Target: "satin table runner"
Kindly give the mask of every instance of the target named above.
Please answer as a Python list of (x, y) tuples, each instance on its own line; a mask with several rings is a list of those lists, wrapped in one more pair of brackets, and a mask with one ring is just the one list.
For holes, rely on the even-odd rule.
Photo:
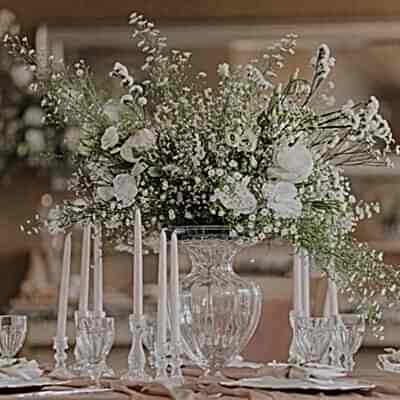
[[(0, 394), (0, 400), (80, 400), (165, 400), (169, 399), (178, 400), (212, 400), (216, 399), (227, 400), (238, 400), (242, 399), (251, 400), (315, 400), (319, 399), (330, 400), (372, 400), (376, 399), (385, 400), (400, 400), (400, 378), (398, 374), (382, 372), (377, 370), (369, 371), (360, 371), (353, 376), (364, 382), (376, 384), (376, 389), (370, 392), (348, 392), (344, 393), (336, 392), (331, 394), (303, 392), (304, 393), (259, 390), (240, 388), (225, 388), (216, 383), (204, 383), (193, 377), (187, 379), (187, 383), (181, 387), (169, 388), (155, 383), (141, 386), (133, 386), (117, 380), (104, 380), (104, 385), (109, 390), (95, 393), (90, 391), (87, 387), (88, 382), (79, 379), (68, 382), (68, 385), (62, 387), (46, 388), (40, 391), (15, 394)], [(253, 374), (240, 372), (232, 370), (227, 375), (234, 377), (249, 376)]]

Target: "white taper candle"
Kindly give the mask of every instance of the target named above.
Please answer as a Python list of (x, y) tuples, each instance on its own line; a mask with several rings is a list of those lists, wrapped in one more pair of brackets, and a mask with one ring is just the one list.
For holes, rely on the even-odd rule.
[(173, 232), (171, 239), (171, 252), (170, 256), (171, 260), (170, 288), (171, 294), (171, 341), (172, 345), (179, 345), (180, 339), (180, 322), (179, 318), (180, 314), (180, 308), (179, 285), (179, 271), (178, 248), (178, 242), (176, 232)]
[(309, 318), (311, 314), (310, 299), (310, 260), (309, 256), (307, 252), (302, 250), (301, 258), (302, 272), (302, 287), (304, 316)]
[(62, 67), (64, 63), (64, 45), (62, 41), (56, 40), (58, 41), (54, 41), (51, 45), (51, 52), (54, 59), (54, 61), (56, 68), (58, 67)]
[(103, 315), (103, 260), (102, 237), (101, 226), (96, 224), (95, 228), (94, 243), (94, 283), (93, 306), (93, 310), (95, 314), (99, 315)]
[(82, 314), (86, 314), (88, 310), (89, 284), (90, 265), (91, 257), (91, 228), (90, 223), (84, 226), (82, 242), (81, 265), (80, 284), (79, 307), (79, 312)]
[(69, 288), (70, 275), (71, 259), (71, 233), (67, 233), (64, 244), (64, 249), (62, 269), (61, 279), (59, 291), (59, 298), (57, 320), (57, 330), (56, 334), (58, 339), (61, 340), (66, 336), (66, 329), (68, 308)]
[(302, 259), (300, 254), (296, 252), (293, 259), (293, 308), (295, 315), (300, 316), (304, 315), (303, 299), (302, 290)]
[(328, 279), (328, 286), (327, 295), (329, 299), (329, 316), (335, 316), (339, 315), (338, 297), (338, 293), (337, 286), (335, 281), (331, 279)]
[(157, 318), (157, 348), (161, 349), (166, 342), (167, 338), (167, 241), (166, 234), (164, 230), (161, 231), (160, 238), (159, 265), (158, 268), (158, 295)]
[(134, 258), (133, 291), (134, 300), (133, 305), (133, 311), (135, 315), (140, 316), (143, 314), (143, 265), (142, 242), (142, 231), (141, 214), (139, 209), (137, 209), (135, 214), (134, 245)]
[(48, 63), (49, 52), (49, 48), (48, 29), (46, 25), (42, 25), (37, 28), (35, 39), (35, 43), (38, 60), (38, 67), (41, 71), (47, 67)]

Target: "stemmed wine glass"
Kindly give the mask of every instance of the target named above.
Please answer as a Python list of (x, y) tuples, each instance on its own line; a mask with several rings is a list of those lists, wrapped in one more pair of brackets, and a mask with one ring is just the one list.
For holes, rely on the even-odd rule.
[(23, 345), (26, 337), (27, 329), (27, 317), (20, 315), (0, 315), (0, 349), (1, 359), (5, 364), (9, 364), (13, 361), (13, 357), (16, 355)]

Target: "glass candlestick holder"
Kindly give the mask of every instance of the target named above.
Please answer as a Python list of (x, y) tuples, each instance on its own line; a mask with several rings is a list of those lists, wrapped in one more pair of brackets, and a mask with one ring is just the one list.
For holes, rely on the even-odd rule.
[(67, 357), (68, 343), (68, 336), (62, 337), (57, 337), (57, 336), (53, 338), (53, 348), (55, 351), (54, 357), (55, 361), (55, 365), (53, 370), (50, 375), (54, 376), (63, 377), (69, 377), (72, 375), (71, 371), (67, 368), (66, 363), (68, 356)]
[(169, 372), (168, 374), (169, 366), (169, 357), (170, 351), (168, 341), (160, 345), (156, 345), (152, 354), (152, 358), (154, 363), (155, 371), (155, 380), (159, 382), (164, 382), (169, 380)]
[(88, 362), (86, 358), (81, 349), (82, 349), (81, 341), (82, 341), (81, 319), (89, 316), (89, 312), (85, 312), (75, 311), (74, 317), (75, 321), (75, 346), (74, 351), (75, 363), (73, 364), (72, 369), (76, 375), (81, 376), (88, 376)]
[(129, 321), (130, 329), (132, 336), (132, 342), (130, 351), (128, 357), (128, 372), (120, 378), (133, 382), (148, 382), (152, 380), (152, 378), (146, 371), (146, 356), (144, 350), (143, 343), (144, 337), (148, 335), (149, 326), (146, 317), (143, 315), (130, 314)]
[(289, 355), (288, 362), (292, 364), (300, 364), (304, 361), (301, 356), (301, 353), (299, 348), (298, 339), (296, 333), (297, 333), (295, 329), (295, 320), (297, 315), (293, 309), (291, 312), (290, 310), (289, 318), (290, 324), (292, 331), (292, 337), (289, 350)]
[(182, 348), (182, 343), (178, 342), (174, 343), (171, 342), (168, 347), (169, 353), (169, 364), (170, 372), (169, 381), (177, 385), (184, 384), (184, 379), (181, 368), (183, 364), (182, 353), (183, 353)]

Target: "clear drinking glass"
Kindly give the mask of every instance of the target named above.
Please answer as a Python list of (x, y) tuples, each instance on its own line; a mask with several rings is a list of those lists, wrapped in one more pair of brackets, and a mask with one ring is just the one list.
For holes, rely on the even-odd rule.
[(180, 325), (183, 349), (190, 360), (205, 370), (205, 375), (215, 375), (242, 351), (253, 335), (260, 319), (262, 304), (262, 292), (258, 285), (237, 275), (232, 269), (232, 262), (237, 252), (251, 243), (230, 236), (228, 228), (223, 226), (185, 226), (175, 228), (180, 245), (188, 252), (192, 265), (192, 271), (180, 281), (181, 308)]
[(15, 355), (16, 355), (23, 345), (26, 337), (27, 329), (27, 316), (17, 315), (2, 315), (0, 318), (0, 353), (4, 361), (10, 362)]
[(365, 316), (361, 314), (341, 314), (335, 318), (335, 333), (333, 345), (333, 351), (339, 353), (339, 357), (346, 371), (349, 372), (353, 371), (355, 364), (354, 359), (354, 355), (360, 348), (366, 327)]
[(94, 387), (100, 387), (100, 380), (106, 368), (106, 359), (110, 352), (113, 344), (115, 331), (114, 322), (114, 318), (106, 317), (99, 317), (89, 316), (80, 318), (80, 335), (77, 339), (77, 345), (80, 353), (87, 362), (87, 371), (94, 383)]
[(290, 317), (294, 338), (299, 356), (305, 364), (315, 363), (320, 364), (322, 363), (329, 348), (334, 332), (334, 322), (332, 318), (324, 317), (310, 317), (298, 316), (291, 312)]

